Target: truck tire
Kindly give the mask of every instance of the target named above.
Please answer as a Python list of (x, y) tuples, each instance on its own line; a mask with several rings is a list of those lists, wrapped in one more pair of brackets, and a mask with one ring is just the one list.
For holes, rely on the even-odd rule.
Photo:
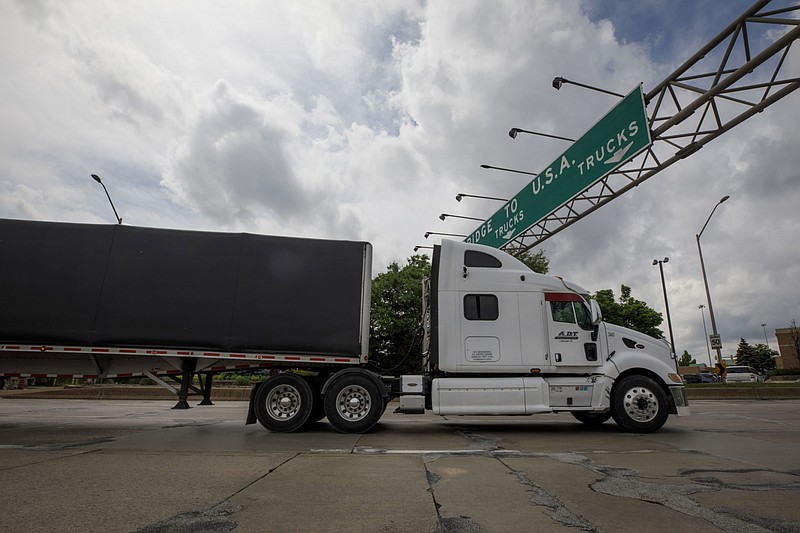
[(573, 411), (571, 413), (575, 419), (591, 427), (598, 427), (607, 421), (611, 416), (611, 411), (604, 413), (597, 413), (582, 411)]
[(281, 374), (271, 378), (262, 385), (257, 392), (253, 401), (256, 417), (263, 426), (270, 431), (283, 433), (296, 431), (300, 429), (306, 424), (312, 413), (313, 407), (313, 398), (311, 388), (308, 383), (303, 377), (292, 374)]
[(623, 378), (615, 385), (612, 395), (612, 416), (617, 424), (623, 429), (629, 432), (648, 433), (656, 431), (663, 426), (668, 417), (668, 407), (666, 394), (660, 385), (650, 378), (643, 376), (632, 375)]
[(337, 431), (344, 433), (363, 433), (369, 431), (378, 421), (383, 413), (384, 405), (384, 400), (375, 381), (368, 376), (360, 373), (347, 373), (334, 380), (328, 388), (324, 398), (325, 413), (329, 421)]

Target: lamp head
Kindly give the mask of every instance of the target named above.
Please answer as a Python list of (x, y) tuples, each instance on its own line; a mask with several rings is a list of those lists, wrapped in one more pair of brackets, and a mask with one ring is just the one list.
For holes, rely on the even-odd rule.
[(555, 90), (560, 90), (565, 80), (565, 78), (561, 77), (555, 77), (552, 83), (553, 88), (557, 89)]
[(719, 202), (720, 204), (728, 200), (730, 197), (731, 196), (727, 195), (722, 198), (721, 198)]
[(91, 177), (97, 182), (102, 184), (101, 178), (96, 174), (91, 174)]
[(455, 198), (456, 200), (456, 201), (460, 202), (462, 200), (463, 196), (462, 194), (457, 194)]
[(447, 215), (443, 213), (439, 215), (440, 220), (444, 221), (446, 219)]
[(669, 258), (667, 257), (665, 257), (663, 261), (665, 263), (669, 262)]
[(413, 252), (417, 252), (418, 251), (420, 247), (419, 246), (415, 246), (413, 250), (415, 251)]
[(656, 259), (654, 259), (652, 264), (654, 265), (654, 266), (658, 264), (658, 260)]
[(515, 139), (516, 138), (518, 133), (519, 133), (519, 129), (517, 128), (511, 128), (508, 134), (513, 139)]
[(426, 232), (424, 235), (424, 239), (425, 238), (427, 239), (430, 235), (431, 233), (430, 232)]

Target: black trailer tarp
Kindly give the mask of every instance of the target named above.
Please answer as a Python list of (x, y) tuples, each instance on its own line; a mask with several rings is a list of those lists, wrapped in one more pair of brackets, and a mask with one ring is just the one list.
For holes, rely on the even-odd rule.
[(361, 242), (318, 240), (257, 235), (156, 229), (119, 225), (98, 225), (0, 220), (0, 343), (184, 348), (202, 350), (319, 354), (337, 354), (356, 357), (361, 353), (363, 304), (364, 300), (365, 258), (369, 244)]

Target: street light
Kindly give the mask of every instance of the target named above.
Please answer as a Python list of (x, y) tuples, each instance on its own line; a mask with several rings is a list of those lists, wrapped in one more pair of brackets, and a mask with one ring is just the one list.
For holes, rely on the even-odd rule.
[(439, 215), (440, 220), (444, 221), (447, 217), (457, 218), (471, 220), (479, 221), (483, 222), (484, 220), (485, 219), (475, 217), (465, 216), (453, 214), (443, 213)]
[(560, 90), (563, 84), (571, 84), (599, 92), (619, 97), (624, 99), (624, 95), (604, 89), (569, 80), (565, 78), (561, 77), (557, 77), (553, 79), (552, 85), (556, 90)]
[(413, 250), (416, 252), (420, 249), (433, 249), (433, 247), (432, 246), (428, 246), (418, 245), (419, 246), (415, 246)]
[(701, 311), (701, 315), (703, 323), (704, 331), (704, 342), (707, 349), (708, 358), (709, 362), (709, 367), (713, 367), (713, 362), (711, 356), (708, 340), (708, 336), (707, 331), (705, 319), (703, 310), (706, 306), (701, 303), (698, 307)]
[(102, 186), (107, 196), (119, 225), (122, 225), (122, 220), (119, 216), (111, 198), (106, 187), (102, 182), (101, 178), (95, 174), (91, 174), (91, 177)]
[(464, 197), (483, 199), (494, 200), (498, 201), (507, 202), (508, 199), (493, 197), (477, 195), (468, 194), (464, 193), (458, 193), (455, 198), (459, 203)]
[(480, 167), (484, 169), (492, 169), (515, 173), (523, 174), (527, 175), (536, 176), (539, 174), (530, 172), (500, 167), (490, 166), (492, 165), (481, 164)]
[(573, 139), (546, 133), (531, 131), (515, 127), (510, 129), (509, 134), (512, 139), (516, 139), (518, 133), (523, 133), (551, 138), (573, 142), (576, 141)]
[[(676, 351), (672, 327), (667, 292), (663, 268), (663, 264), (669, 261), (669, 257), (664, 257), (663, 260), (654, 259), (652, 264), (659, 266), (665, 303), (668, 327), (673, 355), (674, 358), (676, 355)], [(677, 367), (677, 357), (676, 359), (676, 369)]]
[(423, 237), (427, 239), (430, 235), (452, 236), (455, 237), (462, 237), (466, 238), (467, 236), (466, 235), (449, 233), (433, 232), (426, 232)]
[(709, 289), (708, 281), (701, 248), (700, 241), (701, 236), (718, 206), (730, 198), (730, 196), (726, 195), (715, 205), (701, 230), (696, 236), (696, 238), (701, 265), (708, 305), (712, 328), (712, 332), (716, 342), (715, 350), (717, 355), (717, 361), (720, 365), (722, 363), (721, 348), (719, 341), (719, 337), (716, 325), (712, 302)]

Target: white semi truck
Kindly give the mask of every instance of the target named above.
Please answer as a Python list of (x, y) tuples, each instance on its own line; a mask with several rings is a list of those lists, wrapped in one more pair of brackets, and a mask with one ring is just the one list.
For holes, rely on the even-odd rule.
[(368, 361), (371, 247), (368, 243), (112, 226), (0, 220), (0, 377), (70, 376), (99, 378), (144, 375), (157, 380), (169, 375), (181, 383), (178, 406), (185, 408), (192, 375), (205, 374), (204, 403), (208, 403), (212, 374), (228, 368), (268, 368), (276, 374), (252, 388), (248, 419), (276, 432), (295, 432), (325, 417), (340, 432), (360, 433), (373, 429), (391, 400), (399, 400), (395, 411), (411, 415), (428, 411), (442, 415), (525, 415), (566, 411), (585, 424), (598, 425), (612, 417), (622, 430), (645, 433), (659, 430), (670, 414), (689, 415), (683, 385), (667, 342), (601, 321), (600, 309), (582, 288), (559, 278), (534, 273), (516, 258), (494, 248), (448, 240), (434, 248), (431, 277), (425, 291), (423, 371), (418, 375), (382, 376)]

